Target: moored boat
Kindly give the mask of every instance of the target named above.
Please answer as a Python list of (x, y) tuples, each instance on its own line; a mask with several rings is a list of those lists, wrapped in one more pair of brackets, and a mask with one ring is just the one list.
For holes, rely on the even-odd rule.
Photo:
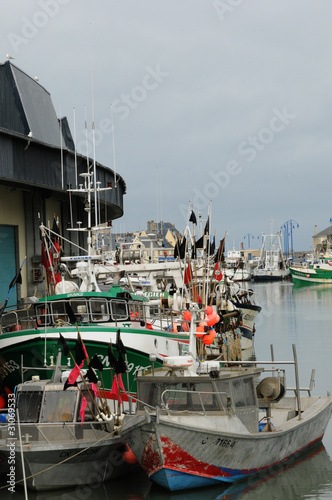
[(289, 269), (293, 283), (296, 284), (332, 284), (332, 257), (326, 257), (322, 256), (308, 261), (304, 261), (299, 264), (290, 265)]
[[(311, 388), (301, 389), (299, 385), (295, 346), (293, 346), (294, 358), (293, 362), (281, 361), (262, 362), (262, 366), (252, 363), (241, 366), (237, 363), (222, 364), (213, 360), (197, 364), (192, 338), (189, 353), (183, 360), (166, 360), (163, 368), (142, 373), (137, 376), (138, 392), (138, 402), (135, 416), (129, 415), (125, 417), (121, 435), (130, 447), (151, 480), (172, 491), (221, 483), (230, 483), (251, 477), (306, 450), (313, 443), (321, 441), (332, 413), (332, 397), (315, 397), (311, 395)], [(286, 364), (294, 364), (295, 370), (296, 388), (287, 388), (285, 371), (281, 366)], [(300, 396), (300, 391), (308, 391), (308, 396)], [(272, 376), (261, 378), (266, 371)], [(294, 395), (286, 395), (287, 390), (292, 391)]]
[(265, 235), (263, 237), (263, 242), (259, 259), (256, 267), (253, 269), (252, 274), (254, 281), (277, 281), (289, 278), (290, 272), (287, 262), (281, 247), (281, 237), (280, 233)]
[(0, 424), (0, 457), (8, 466), (8, 490), (15, 493), (15, 485), (25, 483), (29, 489), (38, 491), (96, 484), (116, 478), (135, 470), (138, 467), (125, 461), (123, 454), (128, 450), (119, 435), (119, 426), (114, 415), (107, 415), (101, 411), (91, 383), (82, 378), (77, 379), (77, 386), (71, 386), (64, 390), (64, 384), (69, 374), (63, 371), (68, 367), (60, 365), (60, 355), (55, 365), (49, 367), (53, 372), (52, 380), (41, 380), (38, 376), (17, 386), (15, 393), (8, 394), (8, 412), (2, 414), (4, 423)]

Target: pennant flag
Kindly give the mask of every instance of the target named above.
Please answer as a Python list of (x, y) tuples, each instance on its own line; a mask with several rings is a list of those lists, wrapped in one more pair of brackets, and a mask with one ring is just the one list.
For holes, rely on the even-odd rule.
[(41, 247), (41, 262), (45, 269), (47, 270), (49, 268), (48, 259), (46, 253), (44, 242), (42, 240)]
[(101, 361), (100, 360), (96, 354), (91, 360), (89, 364), (89, 369), (90, 367), (92, 368), (100, 370), (98, 371), (103, 371), (103, 365)]
[(192, 281), (192, 274), (190, 264), (189, 262), (188, 265), (186, 269), (185, 268), (184, 277), (184, 284), (187, 285)]
[(217, 262), (223, 262), (224, 260), (224, 248), (225, 238), (223, 238), (220, 242), (218, 250), (216, 254), (215, 253), (214, 261)]
[(212, 256), (214, 254), (215, 250), (215, 237), (214, 235), (213, 241), (210, 247), (210, 255)]
[(118, 329), (117, 333), (116, 346), (118, 353), (126, 354), (126, 352), (127, 352), (123, 343), (122, 342), (120, 335), (120, 329)]
[(209, 216), (208, 216), (204, 231), (203, 235), (204, 233), (204, 235), (208, 235), (210, 230), (209, 227)]
[(91, 387), (96, 398), (99, 397), (98, 391), (97, 388), (96, 383), (92, 382), (91, 383)]
[(216, 262), (214, 272), (214, 279), (217, 281), (221, 281), (223, 277), (223, 275), (221, 271), (219, 266), (219, 262)]
[(91, 383), (97, 384), (98, 380), (98, 379), (93, 369), (94, 368), (89, 367), (87, 372), (85, 376), (86, 379)]
[(204, 241), (204, 236), (203, 236), (197, 240), (195, 244), (196, 249), (203, 249)]
[(64, 390), (71, 386), (75, 386), (76, 384), (77, 378), (79, 377), (80, 373), (80, 368), (76, 363), (74, 367), (72, 370), (69, 375), (67, 380), (64, 385)]
[(79, 413), (80, 413), (81, 418), (81, 422), (84, 423), (85, 419), (85, 410), (87, 406), (87, 401), (85, 397), (83, 395), (81, 403), (81, 408)]
[(122, 399), (120, 393), (119, 388), (117, 375), (115, 375), (113, 379), (112, 387), (110, 392), (110, 396), (111, 395), (115, 396), (115, 399), (118, 398), (118, 400), (120, 403), (120, 404), (122, 403)]
[(116, 364), (115, 371), (118, 374), (122, 373), (126, 373), (127, 371), (127, 365), (124, 360), (122, 356), (122, 354), (120, 351), (119, 356), (119, 357)]
[(181, 243), (179, 250), (179, 255), (180, 259), (184, 259), (185, 258), (186, 250), (186, 240), (185, 236), (184, 236)]
[(194, 212), (192, 210), (189, 220), (189, 222), (192, 222), (193, 224), (197, 224), (197, 222), (196, 217)]
[(108, 348), (108, 358), (110, 366), (115, 369), (117, 364), (117, 360), (114, 355), (112, 349), (111, 344)]
[(193, 301), (197, 303), (202, 304), (202, 300), (198, 292), (196, 287), (193, 288), (193, 294), (192, 292), (193, 297)]
[(77, 321), (76, 317), (72, 308), (70, 304), (66, 300), (65, 304), (66, 312), (68, 316), (69, 320), (69, 321), (71, 324), (75, 324)]
[(66, 341), (61, 334), (62, 333), (59, 333), (60, 337), (58, 341), (58, 345), (61, 345), (63, 349), (63, 352), (65, 356), (68, 356), (70, 351), (68, 345)]
[(127, 394), (125, 389), (123, 383), (122, 379), (121, 374), (118, 374), (118, 384), (119, 388), (121, 388), (124, 393)]
[(85, 347), (79, 336), (78, 335), (75, 346), (75, 361), (77, 365), (83, 367), (84, 361), (84, 360), (88, 358), (88, 355)]
[(175, 259), (179, 256), (180, 244), (180, 240), (178, 236), (177, 241), (174, 248), (174, 259)]
[(11, 282), (9, 286), (9, 292), (15, 285), (16, 284), (22, 284), (21, 268), (20, 267), (15, 276)]

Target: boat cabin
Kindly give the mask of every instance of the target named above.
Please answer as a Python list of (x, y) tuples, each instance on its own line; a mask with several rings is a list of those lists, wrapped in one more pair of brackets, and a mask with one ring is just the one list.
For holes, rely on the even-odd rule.
[(145, 407), (152, 408), (160, 407), (163, 414), (191, 414), (196, 413), (202, 415), (218, 415), (238, 416), (250, 432), (258, 432), (259, 409), (256, 391), (256, 378), (262, 371), (257, 368), (250, 368), (244, 371), (226, 368), (214, 373), (189, 376), (184, 374), (180, 375), (174, 372), (171, 374), (164, 369), (157, 369), (158, 375), (151, 376), (139, 374), (137, 378), (137, 413), (144, 413)]

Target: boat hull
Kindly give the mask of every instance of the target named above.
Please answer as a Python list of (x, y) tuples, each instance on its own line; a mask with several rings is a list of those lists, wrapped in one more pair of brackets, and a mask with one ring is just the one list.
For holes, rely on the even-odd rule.
[(319, 398), (308, 410), (303, 411), (301, 420), (295, 418), (287, 422), (274, 432), (223, 432), (223, 424), (215, 423), (206, 428), (206, 415), (196, 415), (187, 419), (184, 424), (185, 417), (160, 416), (148, 422), (143, 416), (141, 422), (131, 423), (131, 431), (125, 427), (123, 436), (135, 454), (142, 467), (153, 481), (172, 491), (216, 484), (221, 482), (230, 483), (253, 476), (274, 466), (297, 454), (302, 453), (312, 444), (321, 440), (331, 415), (331, 398)]
[(311, 284), (309, 283), (317, 284), (321, 283), (326, 284), (332, 284), (332, 268), (327, 269), (319, 268), (313, 268), (312, 266), (309, 268), (305, 268), (298, 266), (290, 266), (290, 271), (293, 283), (296, 284)]
[[(98, 484), (121, 476), (137, 469), (137, 465), (129, 464), (123, 459), (123, 453), (126, 449), (120, 437), (114, 437), (109, 433), (101, 431), (96, 432), (93, 440), (78, 439), (74, 442), (71, 434), (67, 430), (67, 442), (61, 442), (60, 436), (65, 430), (59, 427), (57, 438), (48, 443), (41, 438), (42, 433), (50, 434), (45, 426), (38, 424), (39, 434), (30, 429), (29, 442), (25, 442), (27, 438), (23, 436), (22, 452), (24, 459), (24, 468), (27, 486), (31, 490), (39, 491), (78, 486)], [(15, 440), (15, 447), (8, 447), (10, 439), (4, 440), (2, 436), (1, 442), (0, 456), (7, 464), (13, 463), (13, 455), (15, 459), (15, 481), (20, 481), (23, 486), (22, 456), (18, 440)], [(40, 437), (40, 441), (34, 441), (33, 434)], [(22, 432), (27, 425), (22, 424)]]
[[(128, 374), (123, 375), (123, 380), (126, 391), (132, 395), (136, 395), (136, 385), (135, 378), (137, 371), (151, 365), (149, 358), (149, 353), (155, 353), (157, 357), (155, 366), (162, 366), (163, 358), (167, 356), (179, 356), (188, 348), (189, 338), (187, 333), (176, 333), (133, 328), (119, 324), (117, 328), (104, 326), (80, 326), (79, 331), (91, 360), (96, 353), (104, 367), (103, 374), (104, 387), (108, 398), (112, 387), (114, 371), (110, 369), (108, 357), (108, 348), (111, 341), (114, 348), (114, 355), (118, 356), (115, 346), (118, 328), (121, 330), (121, 339), (127, 350), (126, 358), (128, 365)], [(51, 359), (55, 360), (60, 347), (58, 343), (61, 334), (66, 341), (71, 352), (75, 354), (75, 345), (77, 337), (77, 331), (75, 326), (57, 328), (51, 328), (44, 330), (31, 330), (2, 334), (0, 340), (0, 381), (12, 391), (18, 383), (22, 382), (21, 368), (22, 360), (24, 366), (30, 368), (24, 372), (24, 380), (29, 380), (34, 375), (40, 375), (40, 367), (50, 363)], [(73, 369), (73, 361), (70, 356), (66, 357), (62, 354), (62, 365), (68, 365), (68, 370)], [(42, 373), (44, 378), (52, 378), (53, 370), (46, 370)]]
[(282, 272), (275, 271), (271, 270), (266, 270), (262, 269), (264, 270), (254, 270), (252, 276), (254, 281), (281, 281), (289, 278), (290, 274), (289, 270)]

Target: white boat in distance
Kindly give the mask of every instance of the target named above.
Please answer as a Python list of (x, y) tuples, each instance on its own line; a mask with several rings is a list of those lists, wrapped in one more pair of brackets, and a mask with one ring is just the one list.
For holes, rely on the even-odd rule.
[(274, 281), (286, 279), (291, 275), (287, 263), (287, 261), (282, 250), (280, 231), (276, 234), (263, 235), (263, 242), (260, 255), (257, 266), (253, 269), (252, 274), (254, 281)]

